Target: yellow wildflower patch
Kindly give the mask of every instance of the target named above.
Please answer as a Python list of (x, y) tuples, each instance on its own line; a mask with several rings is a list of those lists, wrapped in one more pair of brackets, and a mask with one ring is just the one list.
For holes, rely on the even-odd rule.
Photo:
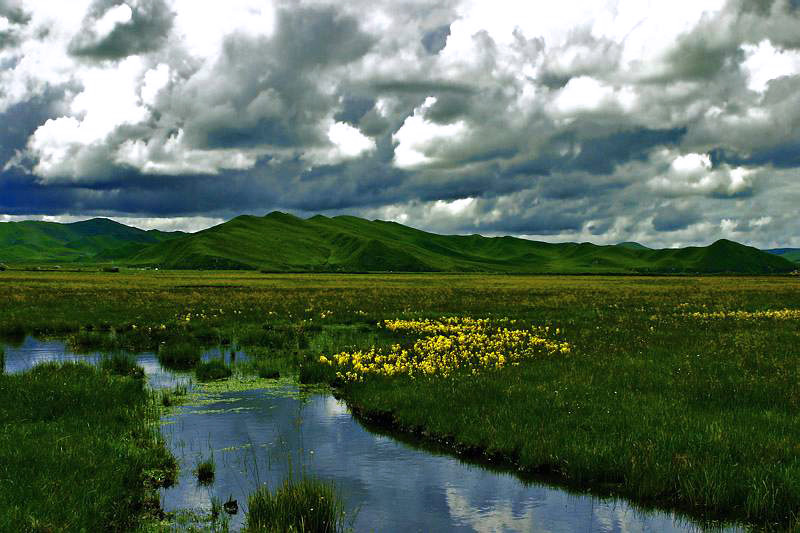
[(467, 369), (475, 374), (481, 370), (501, 368), (508, 365), (517, 365), (524, 360), (547, 355), (568, 353), (571, 348), (569, 344), (551, 338), (550, 328), (508, 329), (517, 322), (506, 319), (493, 323), (488, 320), (456, 317), (437, 320), (386, 320), (383, 327), (391, 331), (405, 332), (422, 336), (406, 348), (397, 343), (385, 351), (374, 347), (365, 351), (343, 352), (330, 357), (321, 356), (319, 362), (338, 367), (337, 377), (349, 381), (360, 381), (367, 375), (380, 375), (437, 376), (446, 377), (460, 369)]
[(699, 319), (723, 319), (744, 320), (763, 319), (786, 320), (795, 320), (800, 319), (800, 309), (783, 309), (781, 310), (774, 310), (756, 311), (752, 312), (741, 310), (705, 312), (695, 312), (688, 315), (692, 318)]

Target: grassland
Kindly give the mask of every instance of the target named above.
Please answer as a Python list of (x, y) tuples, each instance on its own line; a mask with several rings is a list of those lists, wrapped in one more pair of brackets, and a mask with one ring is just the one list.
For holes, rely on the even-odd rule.
[[(89, 348), (152, 349), (178, 341), (245, 349), (254, 354), (253, 371), (296, 373), (305, 381), (334, 380), (340, 394), (365, 419), (443, 443), (455, 451), (501, 463), (575, 487), (628, 497), (640, 503), (678, 509), (698, 518), (743, 520), (767, 527), (797, 527), (800, 511), (800, 343), (797, 314), (722, 314), (718, 311), (771, 311), (800, 308), (800, 280), (794, 277), (582, 277), (478, 275), (272, 275), (243, 272), (207, 273), (200, 272), (34, 273), (8, 271), (0, 275), (0, 333), (13, 342), (27, 333), (63, 336)], [(319, 356), (415, 342), (415, 336), (377, 326), (387, 319), (422, 319), (448, 316), (516, 320), (516, 328), (551, 327), (571, 348), (567, 351), (484, 372), (441, 377), (369, 376), (361, 381), (337, 380)]]
[[(164, 446), (157, 429), (158, 412), (145, 389), (139, 373), (118, 360), (105, 365), (101, 369), (82, 364), (43, 365), (21, 375), (0, 375), (0, 531), (116, 531), (132, 529), (159, 510), (158, 494), (155, 489), (174, 475), (174, 461)], [(128, 377), (116, 376), (119, 370)]]

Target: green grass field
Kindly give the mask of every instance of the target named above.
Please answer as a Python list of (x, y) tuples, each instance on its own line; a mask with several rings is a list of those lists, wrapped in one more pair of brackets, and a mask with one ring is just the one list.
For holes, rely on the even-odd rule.
[[(412, 275), (270, 275), (251, 272), (161, 272), (77, 273), (7, 271), (0, 276), (0, 334), (13, 343), (27, 333), (65, 337), (77, 345), (105, 349), (155, 349), (163, 342), (229, 346), (254, 353), (251, 370), (290, 372), (307, 381), (333, 380), (348, 403), (367, 420), (439, 442), (458, 452), (508, 465), (577, 488), (629, 497), (638, 503), (678, 509), (700, 519), (745, 521), (765, 527), (797, 528), (800, 515), (800, 318), (800, 305), (800, 279), (793, 277), (590, 277), (426, 274)], [(516, 320), (514, 328), (549, 327), (571, 346), (570, 352), (534, 357), (515, 365), (476, 373), (458, 372), (449, 377), (366, 376), (363, 381), (338, 381), (318, 357), (349, 351), (413, 344), (418, 336), (377, 327), (389, 319), (422, 319), (439, 317), (465, 317)]]
[(117, 376), (120, 372), (129, 377), (131, 368), (117, 360), (99, 369), (84, 364), (44, 365), (19, 375), (0, 375), (0, 521), (0, 531), (117, 531), (134, 529), (159, 511), (157, 487), (174, 475), (174, 460), (165, 447), (157, 426), (159, 412), (139, 378)]

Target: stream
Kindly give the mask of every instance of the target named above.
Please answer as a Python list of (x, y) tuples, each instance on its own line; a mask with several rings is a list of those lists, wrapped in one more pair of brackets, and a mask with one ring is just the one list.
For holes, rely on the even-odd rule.
[[(426, 451), (381, 434), (372, 433), (352, 417), (346, 405), (326, 392), (305, 392), (287, 380), (278, 380), (265, 388), (194, 394), (190, 403), (174, 408), (162, 418), (161, 432), (180, 465), (178, 484), (161, 491), (162, 505), (166, 512), (185, 510), (208, 514), (213, 496), (224, 502), (230, 498), (238, 500), (240, 511), (229, 520), (232, 532), (243, 527), (247, 497), (259, 484), (278, 485), (286, 476), (306, 474), (334, 482), (344, 497), (348, 511), (355, 511), (354, 531), (461, 531), (640, 532), (701, 531), (701, 527), (673, 513), (638, 509), (626, 501), (573, 493), (551, 485), (524, 482), (514, 475), (466, 463), (453, 456)], [(5, 372), (21, 372), (46, 361), (76, 361), (97, 362), (102, 355), (77, 355), (70, 352), (63, 341), (26, 338), (19, 345), (5, 345)], [(145, 369), (149, 385), (155, 389), (173, 389), (180, 385), (194, 391), (193, 375), (163, 369), (154, 353), (137, 354), (138, 363)], [(199, 485), (193, 472), (199, 461), (213, 457), (217, 476), (210, 486)], [(203, 357), (220, 357), (220, 351), (210, 350)], [(247, 359), (239, 352), (237, 361)]]

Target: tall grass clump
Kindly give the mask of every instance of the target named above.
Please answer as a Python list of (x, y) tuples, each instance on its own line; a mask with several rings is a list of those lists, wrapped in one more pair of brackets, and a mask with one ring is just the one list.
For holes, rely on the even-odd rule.
[(81, 363), (40, 365), (25, 373), (0, 376), (0, 521), (0, 531), (119, 531), (132, 529), (142, 522), (148, 512), (157, 513), (159, 500), (156, 488), (174, 478), (175, 462), (164, 445), (157, 426), (159, 414), (150, 399), (150, 394), (137, 380), (112, 376), (103, 370)]
[(198, 465), (195, 471), (199, 484), (208, 485), (214, 482), (216, 467), (213, 456), (209, 459), (202, 460)]
[(161, 345), (158, 352), (158, 358), (160, 363), (165, 367), (178, 370), (188, 370), (194, 367), (201, 359), (201, 349), (198, 345), (185, 341), (179, 341), (175, 342), (171, 342)]
[(332, 483), (308, 477), (303, 477), (299, 480), (288, 478), (273, 492), (264, 484), (248, 497), (248, 509), (246, 519), (246, 532), (268, 532), (289, 531), (301, 533), (334, 533), (346, 531), (346, 516), (343, 500)]
[(114, 354), (103, 358), (100, 364), (100, 368), (107, 372), (118, 376), (129, 377), (138, 380), (143, 380), (145, 376), (144, 369), (137, 364), (136, 360), (132, 356), (124, 354)]
[(202, 361), (197, 364), (195, 368), (195, 375), (199, 381), (208, 381), (226, 379), (232, 375), (232, 369), (221, 359), (214, 359), (204, 362)]

